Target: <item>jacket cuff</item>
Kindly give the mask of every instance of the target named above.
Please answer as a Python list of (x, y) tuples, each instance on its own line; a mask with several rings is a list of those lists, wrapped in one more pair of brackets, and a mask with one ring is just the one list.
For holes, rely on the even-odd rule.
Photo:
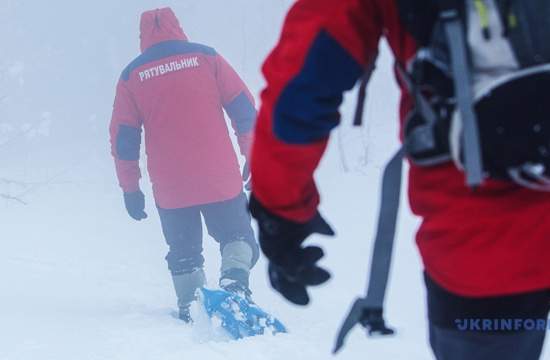
[(137, 182), (121, 183), (120, 182), (120, 187), (121, 187), (124, 193), (131, 193), (136, 192), (140, 190), (139, 181), (135, 181)]

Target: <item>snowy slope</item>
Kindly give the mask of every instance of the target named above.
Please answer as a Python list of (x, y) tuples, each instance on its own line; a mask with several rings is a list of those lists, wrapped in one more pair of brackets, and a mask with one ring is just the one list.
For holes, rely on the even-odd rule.
[[(353, 299), (364, 291), (372, 238), (378, 205), (378, 188), (381, 168), (397, 146), (396, 87), (387, 80), (391, 77), (391, 61), (387, 50), (383, 51), (379, 70), (370, 88), (366, 128), (357, 131), (343, 125), (339, 138), (354, 139), (340, 144), (337, 133), (317, 175), (323, 198), (322, 210), (338, 232), (337, 238), (312, 238), (327, 250), (327, 258), (322, 262), (333, 272), (333, 279), (327, 285), (313, 291), (313, 304), (306, 308), (298, 308), (285, 302), (269, 288), (265, 273), (266, 263), (262, 259), (253, 274), (252, 287), (257, 302), (281, 318), (291, 331), (287, 335), (258, 337), (235, 342), (222, 341), (201, 329), (186, 327), (172, 317), (175, 299), (164, 260), (166, 249), (146, 178), (142, 184), (147, 193), (149, 220), (139, 223), (132, 222), (125, 213), (109, 155), (106, 130), (117, 73), (137, 50), (136, 14), (157, 1), (139, 1), (113, 4), (105, 1), (101, 10), (88, 4), (86, 10), (98, 15), (111, 12), (110, 18), (120, 15), (120, 22), (108, 21), (114, 40), (107, 41), (110, 56), (93, 58), (105, 66), (105, 72), (90, 74), (101, 79), (91, 88), (81, 88), (87, 98), (72, 94), (76, 85), (67, 88), (51, 83), (50, 99), (65, 98), (59, 102), (42, 100), (34, 62), (23, 48), (14, 42), (10, 47), (19, 50), (0, 62), (28, 64), (12, 79), (19, 86), (7, 108), (0, 108), (16, 124), (34, 121), (46, 112), (52, 115), (48, 130), (0, 149), (1, 176), (39, 184), (8, 186), (15, 195), (30, 189), (23, 197), (28, 205), (0, 200), (0, 360), (69, 359), (91, 360), (252, 359), (329, 359), (336, 332)], [(271, 1), (239, 0), (220, 8), (227, 1), (170, 2), (178, 12), (187, 31), (193, 38), (213, 44), (229, 58), (258, 93), (262, 82), (258, 70), (261, 61), (275, 40), (283, 12), (291, 1)], [(357, 328), (351, 335), (340, 359), (390, 359), (423, 360), (432, 358), (427, 346), (425, 314), (420, 262), (412, 239), (417, 221), (405, 205), (401, 217), (388, 303), (388, 319), (400, 332), (394, 339), (366, 340), (363, 332)], [(28, 1), (10, 1), (4, 10), (20, 16), (9, 21), (47, 22)], [(212, 240), (205, 238), (208, 281), (214, 286), (217, 282), (219, 254)], [(366, 159), (368, 163), (358, 171), (345, 173), (342, 164), (342, 150), (351, 158)], [(43, 65), (50, 66), (79, 47), (69, 41), (50, 59)], [(48, 14), (78, 10), (67, 1), (53, 1), (68, 8), (43, 7)], [(344, 108), (346, 119), (350, 119), (355, 99), (350, 95)], [(100, 49), (100, 35), (82, 35)], [(362, 141), (368, 142), (368, 153), (362, 153)], [(122, 44), (125, 36), (131, 37), (132, 45)], [(84, 140), (78, 138), (79, 131), (86, 131)], [(22, 8), (33, 13), (22, 16)], [(550, 359), (548, 350), (543, 359)], [(81, 36), (70, 33), (69, 38)]]

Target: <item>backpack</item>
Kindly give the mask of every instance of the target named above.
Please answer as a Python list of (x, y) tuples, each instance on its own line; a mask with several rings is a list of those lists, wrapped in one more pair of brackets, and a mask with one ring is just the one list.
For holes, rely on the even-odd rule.
[[(466, 172), (468, 185), (476, 188), (486, 178), (510, 181), (535, 190), (550, 191), (550, 128), (547, 119), (550, 113), (550, 96), (543, 89), (550, 89), (550, 2), (542, 0), (472, 0), (466, 1), (444, 0), (425, 0), (428, 4), (435, 1), (440, 7), (440, 16), (432, 21), (430, 38), (426, 37), (426, 31), (411, 23), (404, 25), (412, 31), (420, 46), (417, 56), (409, 65), (399, 66), (401, 75), (415, 99), (417, 107), (409, 114), (405, 127), (405, 151), (411, 161), (419, 166), (432, 166), (451, 160)], [(400, 0), (401, 4), (409, 2)]]
[(386, 326), (383, 314), (383, 306), (390, 268), (399, 205), (403, 160), (406, 156), (415, 166), (431, 167), (453, 162), (466, 173), (466, 184), (475, 189), (487, 178), (509, 181), (533, 190), (550, 191), (550, 0), (396, 0), (403, 26), (415, 39), (419, 48), (416, 57), (408, 64), (395, 64), (399, 77), (413, 97), (415, 105), (405, 120), (403, 145), (386, 167), (383, 175), (381, 204), (371, 264), (367, 295), (355, 301), (338, 335), (335, 352), (342, 347), (348, 332), (359, 322), (372, 335), (390, 335), (395, 332)]

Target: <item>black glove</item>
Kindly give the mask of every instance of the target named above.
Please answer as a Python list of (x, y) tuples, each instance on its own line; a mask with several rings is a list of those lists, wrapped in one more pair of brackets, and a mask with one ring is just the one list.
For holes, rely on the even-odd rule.
[(324, 255), (323, 249), (315, 246), (303, 247), (302, 244), (306, 238), (315, 233), (324, 235), (333, 236), (334, 232), (318, 212), (308, 223), (302, 224), (287, 220), (269, 212), (260, 203), (252, 194), (250, 201), (250, 208), (252, 216), (259, 222), (259, 241), (263, 252), (269, 260), (269, 277), (272, 286), (288, 300), (299, 305), (308, 305), (310, 298), (306, 290), (307, 286), (314, 286), (322, 284), (329, 280), (330, 274), (316, 264)]
[(251, 191), (252, 187), (252, 185), (251, 174), (249, 165), (247, 160), (243, 168), (242, 176), (244, 184), (245, 182), (244, 189), (247, 191)]
[(140, 189), (138, 191), (130, 193), (124, 193), (124, 200), (127, 212), (128, 212), (129, 216), (135, 220), (140, 221), (147, 218), (147, 215), (144, 210), (145, 206), (145, 199), (144, 195)]

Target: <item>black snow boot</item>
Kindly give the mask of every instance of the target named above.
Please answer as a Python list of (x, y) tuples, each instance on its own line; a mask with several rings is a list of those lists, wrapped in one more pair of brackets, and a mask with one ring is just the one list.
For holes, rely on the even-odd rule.
[(184, 307), (180, 307), (179, 309), (179, 313), (178, 318), (187, 324), (192, 324), (193, 322), (193, 320), (190, 313), (190, 307), (188, 306)]

